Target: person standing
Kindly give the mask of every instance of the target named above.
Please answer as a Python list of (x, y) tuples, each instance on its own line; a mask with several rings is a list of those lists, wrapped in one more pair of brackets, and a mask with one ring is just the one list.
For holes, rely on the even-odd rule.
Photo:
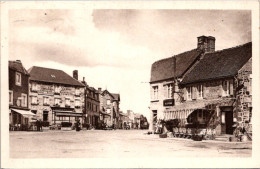
[(37, 118), (36, 123), (36, 127), (38, 132), (40, 128), (39, 127), (39, 122)]

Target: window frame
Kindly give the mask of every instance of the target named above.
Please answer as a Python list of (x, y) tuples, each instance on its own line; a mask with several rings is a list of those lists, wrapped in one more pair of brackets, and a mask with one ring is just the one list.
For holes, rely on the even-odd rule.
[[(17, 86), (21, 86), (22, 84), (22, 74), (20, 72), (16, 72), (15, 77), (15, 83)], [(20, 77), (20, 81), (16, 81), (18, 80), (17, 75), (21, 76)]]
[(203, 99), (203, 94), (204, 96), (203, 89), (204, 88), (203, 84), (198, 84), (197, 87), (198, 99)]
[(224, 80), (222, 83), (222, 96), (230, 96), (230, 81), (228, 80)]
[(152, 100), (158, 100), (158, 96), (159, 86), (157, 85), (153, 86), (152, 87), (152, 92), (153, 90), (152, 96)]
[(21, 102), (21, 107), (27, 107), (27, 101), (28, 99), (27, 94), (23, 93), (21, 95), (22, 100), (21, 98), (22, 104)]
[[(13, 105), (13, 91), (12, 90), (9, 90), (9, 103), (10, 105)], [(12, 94), (10, 95), (10, 93)], [(11, 97), (10, 96), (11, 96)]]
[[(49, 97), (47, 96), (43, 96), (43, 105), (44, 105), (48, 106), (49, 104)], [(45, 100), (46, 98), (47, 102), (45, 104)]]
[(187, 100), (192, 100), (192, 86), (188, 86), (187, 89)]
[[(70, 98), (65, 98), (65, 106), (71, 106), (70, 102)], [(70, 104), (67, 104), (68, 103)]]
[(33, 91), (37, 91), (37, 83), (34, 82), (30, 84), (33, 85), (31, 87), (32, 92)]
[[(37, 104), (38, 103), (37, 100), (37, 96), (31, 96), (31, 104)], [(34, 98), (36, 98), (36, 101), (34, 103)]]

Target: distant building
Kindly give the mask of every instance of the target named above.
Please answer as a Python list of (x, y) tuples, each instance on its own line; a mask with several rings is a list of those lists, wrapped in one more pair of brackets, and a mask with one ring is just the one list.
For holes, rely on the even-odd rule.
[(74, 123), (78, 119), (82, 122), (84, 102), (84, 84), (78, 81), (78, 71), (73, 71), (74, 78), (68, 75), (68, 74), (61, 70), (39, 67), (34, 66), (27, 71), (30, 73), (29, 93), (30, 97), (29, 102), (29, 106), (32, 112), (36, 114), (44, 123), (45, 125), (56, 124), (60, 124), (64, 122)]
[(28, 104), (29, 89), (29, 74), (23, 66), (20, 60), (16, 60), (18, 61), (9, 61), (9, 113), (9, 118), (10, 130), (26, 130), (26, 125), (28, 128), (30, 117), (34, 116), (33, 115), (30, 111)]
[(87, 118), (86, 122), (92, 126), (96, 128), (98, 128), (98, 126), (100, 122), (100, 108), (99, 93), (96, 89), (92, 87), (86, 86), (86, 95), (85, 99), (86, 103), (86, 110)]
[(100, 111), (102, 118), (107, 125), (110, 126), (114, 125), (117, 129), (119, 125), (119, 119), (120, 101), (120, 95), (118, 94), (111, 93), (107, 90), (102, 91), (102, 90), (100, 87), (98, 90), (100, 94)]

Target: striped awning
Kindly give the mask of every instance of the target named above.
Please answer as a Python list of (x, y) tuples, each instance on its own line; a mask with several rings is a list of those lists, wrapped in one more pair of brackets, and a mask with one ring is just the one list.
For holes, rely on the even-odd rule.
[(187, 102), (179, 105), (177, 105), (165, 110), (164, 113), (164, 120), (177, 119), (181, 119), (185, 120), (194, 110), (201, 109), (209, 110), (210, 109), (214, 109), (215, 106), (230, 106), (232, 105), (234, 101), (231, 99), (217, 99), (213, 100), (204, 100), (191, 102)]

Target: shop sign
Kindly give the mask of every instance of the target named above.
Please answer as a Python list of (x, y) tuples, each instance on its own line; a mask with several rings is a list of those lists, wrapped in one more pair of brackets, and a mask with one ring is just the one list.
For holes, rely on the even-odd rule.
[(54, 93), (53, 87), (52, 86), (42, 85), (40, 87), (40, 91), (39, 89), (38, 94), (41, 94), (44, 95), (42, 94), (47, 95), (53, 95)]
[(166, 99), (168, 100), (164, 100), (163, 103), (164, 106), (174, 106), (174, 102), (175, 104), (174, 99)]
[(75, 93), (75, 92), (74, 88), (70, 87), (62, 87), (60, 92), (62, 96), (63, 95), (74, 95)]

